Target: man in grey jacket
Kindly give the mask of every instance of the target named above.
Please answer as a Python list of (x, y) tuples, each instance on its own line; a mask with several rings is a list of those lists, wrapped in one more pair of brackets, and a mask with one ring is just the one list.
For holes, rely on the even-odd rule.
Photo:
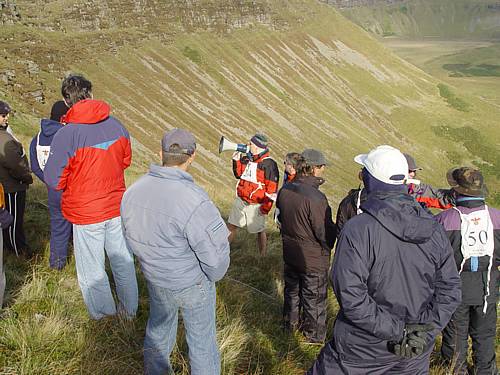
[(122, 200), (121, 211), (125, 238), (130, 248), (139, 260), (148, 286), (150, 309), (144, 345), (145, 374), (163, 374), (172, 372), (169, 357), (176, 340), (178, 313), (180, 308), (184, 323), (189, 351), (191, 374), (215, 375), (220, 373), (220, 361), (216, 338), (215, 315), (216, 296), (214, 283), (223, 277), (229, 267), (229, 232), (218, 210), (203, 189), (195, 184), (192, 177), (187, 171), (195, 157), (196, 144), (193, 135), (186, 130), (175, 129), (163, 135), (162, 144), (162, 166), (151, 165), (150, 170), (127, 190)]

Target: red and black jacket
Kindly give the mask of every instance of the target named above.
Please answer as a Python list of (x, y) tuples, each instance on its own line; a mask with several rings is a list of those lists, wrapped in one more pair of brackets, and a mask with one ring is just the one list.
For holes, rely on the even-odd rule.
[[(275, 196), (278, 189), (279, 173), (277, 164), (269, 155), (268, 151), (264, 153), (256, 156), (255, 155), (252, 161), (245, 155), (238, 160), (233, 160), (233, 173), (239, 180), (237, 187), (237, 196), (249, 204), (261, 204), (261, 213), (268, 214), (272, 207), (273, 201), (270, 197)], [(246, 169), (251, 167), (251, 163), (256, 163), (256, 175), (254, 181), (242, 178)]]

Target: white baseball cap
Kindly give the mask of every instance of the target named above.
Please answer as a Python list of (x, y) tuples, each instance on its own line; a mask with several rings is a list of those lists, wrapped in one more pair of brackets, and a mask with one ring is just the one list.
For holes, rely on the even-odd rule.
[(367, 154), (363, 154), (357, 155), (354, 159), (355, 162), (364, 166), (370, 174), (378, 180), (391, 185), (401, 185), (408, 177), (408, 164), (404, 155), (396, 148), (386, 145), (381, 145), (372, 150)]

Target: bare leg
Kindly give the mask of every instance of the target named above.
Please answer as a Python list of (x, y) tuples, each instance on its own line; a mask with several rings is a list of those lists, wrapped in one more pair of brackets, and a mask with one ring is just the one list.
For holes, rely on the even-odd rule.
[(227, 226), (230, 233), (228, 237), (228, 238), (229, 243), (233, 243), (231, 242), (233, 241), (235, 236), (238, 229), (238, 227), (232, 224), (228, 223)]
[(267, 236), (265, 231), (263, 231), (258, 233), (257, 234), (257, 242), (259, 250), (261, 256), (265, 256), (267, 253)]

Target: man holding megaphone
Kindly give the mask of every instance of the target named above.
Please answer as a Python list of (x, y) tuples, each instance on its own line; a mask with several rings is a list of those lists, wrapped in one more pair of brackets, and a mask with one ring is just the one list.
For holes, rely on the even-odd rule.
[(233, 173), (239, 181), (237, 187), (237, 195), (228, 220), (228, 228), (231, 233), (228, 241), (232, 241), (238, 228), (246, 227), (248, 232), (257, 234), (257, 242), (260, 254), (265, 256), (267, 249), (267, 238), (265, 230), (266, 218), (276, 198), (276, 193), (278, 188), (279, 172), (277, 164), (269, 155), (268, 140), (265, 135), (257, 133), (250, 140), (248, 144), (238, 144), (227, 141), (223, 136), (219, 146), (219, 152), (230, 150), (236, 151), (233, 155)]

